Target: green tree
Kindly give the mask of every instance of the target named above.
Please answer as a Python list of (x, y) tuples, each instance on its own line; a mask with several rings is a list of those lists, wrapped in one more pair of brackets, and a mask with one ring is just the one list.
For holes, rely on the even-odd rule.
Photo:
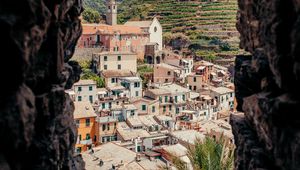
[(223, 51), (230, 51), (231, 49), (231, 47), (228, 42), (224, 42), (220, 45), (220, 49)]
[[(195, 145), (188, 148), (188, 156), (190, 159), (192, 163), (193, 168), (196, 170), (233, 170), (234, 151), (232, 147), (233, 146), (227, 146), (222, 138), (218, 140), (215, 140), (211, 138), (207, 137), (202, 141), (198, 139), (196, 140)], [(173, 160), (173, 163), (176, 168), (183, 170), (187, 169), (183, 167), (183, 162), (177, 159), (178, 160)]]
[(210, 62), (214, 62), (217, 58), (216, 55), (212, 54), (211, 54), (204, 56), (203, 59)]
[(98, 11), (95, 10), (90, 8), (88, 8), (84, 10), (82, 14), (83, 19), (89, 23), (99, 23), (101, 19), (101, 17)]
[(98, 88), (102, 88), (105, 87), (105, 82), (103, 78), (98, 76), (97, 74), (93, 73), (91, 69), (90, 70), (91, 62), (92, 61), (83, 61), (79, 62), (79, 63), (82, 69), (81, 79), (86, 80), (94, 80), (96, 83)]
[(164, 43), (167, 45), (172, 47), (176, 49), (180, 49), (186, 47), (188, 47), (191, 43), (191, 39), (190, 41), (189, 37), (182, 33), (166, 33), (163, 35)]

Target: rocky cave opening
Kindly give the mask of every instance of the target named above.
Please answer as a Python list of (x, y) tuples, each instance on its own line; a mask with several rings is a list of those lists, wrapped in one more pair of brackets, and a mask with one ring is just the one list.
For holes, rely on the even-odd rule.
[[(0, 169), (6, 170), (13, 169), (84, 169), (84, 164), (81, 157), (74, 154), (74, 149), (76, 130), (73, 120), (74, 105), (64, 90), (70, 88), (74, 82), (79, 80), (81, 70), (77, 62), (71, 61), (77, 41), (81, 34), (81, 25), (79, 17), (82, 11), (82, 0), (56, 0), (48, 1), (44, 0), (32, 1), (0, 0), (1, 51), (3, 55), (0, 69), (2, 76), (0, 103)], [(241, 35), (241, 47), (252, 54), (248, 56), (237, 56), (235, 70), (235, 82), (238, 105), (238, 110), (245, 113), (241, 115), (231, 115), (231, 121), (236, 144), (235, 161), (235, 169), (241, 170), (248, 169), (292, 170), (300, 168), (300, 111), (299, 107), (300, 67), (300, 1), (282, 0), (265, 1), (247, 0), (239, 0), (238, 22), (237, 27)]]

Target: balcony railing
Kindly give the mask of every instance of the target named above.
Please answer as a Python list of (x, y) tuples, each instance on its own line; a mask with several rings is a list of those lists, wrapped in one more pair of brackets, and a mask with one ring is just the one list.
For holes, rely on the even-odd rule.
[(92, 140), (90, 139), (86, 140), (82, 140), (81, 139), (80, 144), (87, 145), (91, 145), (92, 144)]

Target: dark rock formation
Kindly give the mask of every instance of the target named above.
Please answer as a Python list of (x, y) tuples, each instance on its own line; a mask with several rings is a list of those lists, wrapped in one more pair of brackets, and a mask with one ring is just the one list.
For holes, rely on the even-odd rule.
[(285, 170), (293, 170), (300, 169), (300, 79), (300, 2), (296, 0), (273, 0), (271, 1), (239, 0), (239, 7), (237, 27), (241, 35), (241, 47), (250, 52), (252, 56), (237, 56), (235, 70), (235, 76), (236, 94), (238, 105), (238, 110), (244, 112), (244, 115), (231, 115), (231, 122), (235, 138), (236, 150), (235, 169), (240, 170), (252, 169)]
[(82, 30), (79, 18), (82, 8), (82, 0), (0, 0), (0, 37), (1, 60), (0, 69), (1, 77), (0, 110), (0, 169), (5, 170), (14, 169), (19, 170), (44, 169), (84, 169), (84, 164), (81, 157), (74, 155), (74, 148), (76, 137), (76, 128), (73, 122), (73, 116), (74, 106), (68, 95), (64, 93), (65, 88), (70, 88), (74, 82), (78, 81), (81, 70), (78, 63), (69, 61), (74, 52), (77, 41), (81, 34)]

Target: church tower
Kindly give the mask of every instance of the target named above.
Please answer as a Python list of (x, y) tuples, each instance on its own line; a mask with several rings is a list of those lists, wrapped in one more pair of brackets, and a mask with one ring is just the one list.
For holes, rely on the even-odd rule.
[(107, 0), (106, 4), (107, 10), (106, 17), (106, 21), (108, 25), (117, 25), (117, 4), (115, 0)]

